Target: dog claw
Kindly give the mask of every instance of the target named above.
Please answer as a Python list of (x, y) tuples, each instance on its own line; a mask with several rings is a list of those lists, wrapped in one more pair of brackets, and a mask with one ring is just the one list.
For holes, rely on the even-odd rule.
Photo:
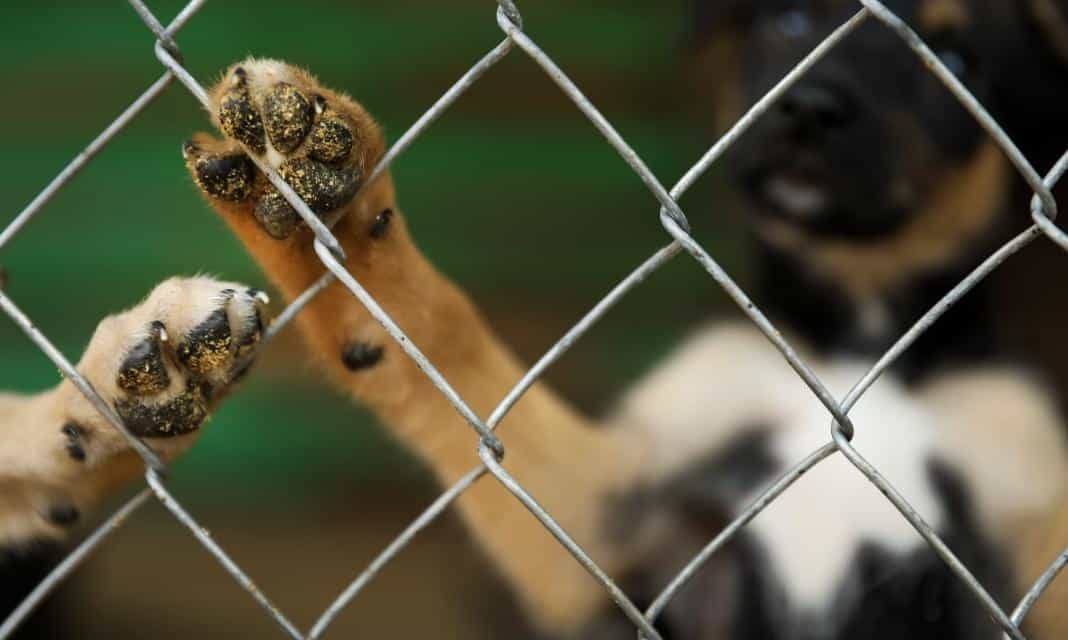
[(270, 299), (267, 293), (261, 290), (253, 288), (248, 290), (247, 294), (261, 304), (265, 306), (270, 304)]

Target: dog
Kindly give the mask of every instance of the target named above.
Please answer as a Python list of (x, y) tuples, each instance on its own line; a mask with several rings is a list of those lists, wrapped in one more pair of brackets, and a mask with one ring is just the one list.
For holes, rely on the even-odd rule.
[[(743, 137), (726, 161), (754, 236), (756, 288), (766, 309), (820, 352), (878, 358), (929, 308), (1028, 222), (1029, 190), (1001, 151), (957, 101), (888, 28), (870, 18), (822, 59)], [(1068, 125), (1050, 107), (1064, 99), (1068, 68), (1068, 3), (1048, 1), (923, 0), (885, 3), (919, 34), (943, 63), (975, 95), (1041, 173), (1068, 148)], [(695, 45), (699, 52), (700, 86), (709, 88), (720, 129), (727, 127), (823, 38), (861, 8), (855, 2), (700, 2), (695, 3)], [(997, 278), (982, 282), (935, 323), (900, 357), (895, 373), (920, 395), (943, 380), (1022, 360), (996, 329), (992, 311), (999, 302)], [(1063, 549), (1068, 538), (1068, 508), (1055, 517), (1047, 515), (1044, 544), (1026, 545), (1013, 561), (1023, 588)], [(1048, 595), (1031, 618), (1053, 638), (1064, 631), (1068, 620), (1057, 612), (1057, 591)], [(1002, 372), (1049, 394), (1051, 384), (1017, 368)], [(973, 447), (983, 432), (977, 428), (961, 446)], [(1018, 267), (998, 278), (1017, 278), (1029, 272)], [(968, 401), (965, 395), (947, 402)]]
[[(730, 162), (750, 227), (757, 270), (756, 299), (794, 337), (800, 353), (837, 397), (841, 397), (910, 324), (998, 244), (1016, 209), (1026, 205), (1009, 166), (977, 126), (894, 35), (869, 20), (787, 95), (741, 142)], [(744, 324), (720, 321), (697, 331), (599, 422), (583, 415), (542, 384), (534, 384), (500, 424), (504, 466), (605, 571), (643, 606), (778, 475), (829, 440), (829, 414), (758, 331)], [(296, 67), (271, 59), (249, 59), (231, 66), (209, 93), (211, 118), (223, 137), (197, 134), (181, 148), (191, 179), (287, 300), (296, 297), (324, 273), (309, 228), (249, 159), (267, 162), (333, 230), (345, 252), (344, 263), (479, 416), (488, 416), (526, 370), (493, 333), (466, 295), (433, 267), (412, 242), (388, 171), (368, 181), (385, 150), (385, 139), (365, 107)], [(998, 356), (981, 285), (947, 313), (868, 391), (850, 414), (858, 429), (853, 443), (913, 504), (1004, 608), (1011, 606), (1029, 580), (1019, 532), (1052, 527), (1064, 499), (1068, 467), (1061, 416), (1038, 376)], [(975, 600), (885, 498), (841, 456), (831, 456), (800, 479), (696, 573), (655, 623), (665, 638), (679, 639), (996, 638), (1000, 633)], [(470, 426), (341, 281), (332, 283), (295, 320), (326, 375), (379, 415), (395, 437), (419, 455), (448, 486), (481, 464)], [(1027, 122), (1061, 127), (1052, 96), (1066, 66), (1029, 3), (928, 0), (890, 2), (1035, 157), (1062, 142), (1028, 134)], [(457, 500), (468, 526), (541, 632), (554, 637), (633, 638), (634, 626), (609, 604), (606, 593), (502, 484), (483, 478)], [(694, 22), (721, 119), (730, 120), (857, 6), (844, 1), (808, 2), (698, 2)], [(152, 352), (154, 319), (164, 310), (150, 299), (101, 352), (100, 380), (117, 380), (126, 360)], [(198, 323), (162, 318), (177, 344), (186, 344)], [(227, 389), (235, 375), (232, 343), (213, 388)], [(190, 317), (202, 319), (226, 297), (218, 288)], [(158, 401), (168, 401), (182, 379), (175, 374)], [(179, 447), (195, 430), (161, 442)], [(21, 523), (39, 511), (24, 509), (12, 521)], [(143, 435), (163, 435), (151, 420)], [(62, 527), (40, 525), (53, 538)], [(57, 470), (34, 477), (65, 478)], [(1039, 631), (1055, 638), (1057, 624)], [(240, 322), (230, 334), (249, 334)]]
[[(997, 244), (1013, 193), (1010, 167), (971, 119), (894, 36), (870, 24), (813, 71), (746, 140), (732, 161), (749, 208), (762, 278), (758, 290), (775, 317), (797, 337), (814, 369), (836, 394), (844, 394), (903, 331)], [(542, 385), (534, 385), (501, 424), (506, 467), (585, 550), (644, 604), (776, 476), (827, 441), (828, 414), (756, 329), (724, 322), (698, 332), (624, 398), (600, 429)], [(323, 273), (309, 229), (248, 158), (254, 156), (274, 167), (314, 211), (330, 221), (347, 257), (345, 265), (479, 415), (487, 416), (525, 370), (497, 339), (465, 295), (433, 268), (411, 242), (388, 171), (364, 185), (385, 151), (383, 137), (362, 105), (321, 85), (310, 73), (276, 60), (250, 59), (230, 67), (210, 93), (211, 117), (224, 138), (199, 133), (182, 148), (192, 179), (288, 300), (300, 294)], [(1016, 596), (1010, 544), (1022, 527), (1047, 520), (1060, 506), (1068, 472), (1060, 415), (1036, 377), (999, 359), (987, 330), (981, 290), (955, 306), (856, 406), (857, 446), (914, 504), (1004, 607)], [(658, 623), (668, 638), (996, 637), (999, 631), (964, 587), (884, 498), (840, 456), (818, 466), (766, 510), (668, 606)], [(479, 465), (469, 426), (343, 284), (334, 282), (296, 320), (330, 377), (378, 414), (396, 437), (422, 457), (448, 486)], [(605, 616), (606, 594), (501, 484), (481, 481), (459, 497), (458, 506), (482, 546), (541, 629), (559, 637), (623, 637), (634, 628), (614, 610)], [(766, 73), (743, 67), (756, 97), (831, 25), (848, 17), (847, 3), (818, 3), (819, 15), (788, 5), (729, 2), (704, 4), (696, 15), (713, 48), (727, 40), (716, 29), (751, 30), (733, 39), (767, 50), (757, 33), (781, 39), (782, 58), (756, 57)], [(891, 81), (876, 94), (851, 95), (820, 79), (842, 61), (878, 60), (897, 55), (882, 65)], [(897, 7), (907, 19), (949, 38), (963, 3), (913, 3)], [(942, 58), (967, 75), (971, 51), (948, 47)], [(991, 21), (974, 36), (993, 37), (1006, 23)], [(922, 97), (921, 110), (904, 108)]]

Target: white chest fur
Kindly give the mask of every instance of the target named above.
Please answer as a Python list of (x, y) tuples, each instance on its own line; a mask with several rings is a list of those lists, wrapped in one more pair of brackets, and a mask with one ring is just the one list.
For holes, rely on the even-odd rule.
[[(934, 458), (959, 471), (978, 508), (980, 521), (996, 537), (1010, 533), (1010, 521), (1019, 521), (1021, 508), (1036, 516), (1060, 501), (1068, 471), (1059, 422), (1048, 398), (1025, 375), (1013, 370), (980, 369), (932, 380), (921, 389), (909, 389), (887, 375), (866, 392), (850, 413), (858, 432), (853, 445), (878, 469), (937, 531), (946, 517), (929, 479), (928, 464)], [(627, 428), (642, 429), (648, 437), (650, 480), (665, 478), (716, 452), (757, 427), (769, 433), (769, 446), (781, 473), (830, 440), (830, 414), (761, 334), (745, 326), (719, 325), (696, 334), (624, 399), (621, 417)], [(907, 552), (926, 543), (868, 480), (842, 456), (836, 454), (816, 466), (748, 525), (796, 609), (818, 613), (831, 603), (862, 543), (875, 543), (889, 552)], [(871, 363), (806, 359), (834, 396), (840, 398), (865, 374)]]

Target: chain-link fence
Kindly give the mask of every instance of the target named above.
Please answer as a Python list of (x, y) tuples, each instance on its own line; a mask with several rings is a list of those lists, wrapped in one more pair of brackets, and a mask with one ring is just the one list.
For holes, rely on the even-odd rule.
[[(1058, 208), (1050, 190), (1068, 168), (1067, 152), (1043, 178), (989, 114), (910, 27), (878, 0), (858, 0), (859, 10), (818, 45), (733, 126), (669, 190), (571, 80), (524, 30), (522, 17), (512, 0), (498, 0), (496, 20), (506, 37), (479, 60), (396, 141), (365, 183), (370, 183), (494, 65), (518, 47), (555, 82), (641, 179), (660, 205), (659, 219), (671, 240), (624, 279), (539, 359), (486, 419), (480, 418), (343, 265), (344, 252), (330, 230), (271, 168), (253, 159), (316, 234), (315, 250), (328, 272), (287, 307), (267, 330), (261, 349), (331, 282), (338, 279), (383, 326), (478, 434), (480, 463), (447, 490), (386, 547), (327, 608), (307, 633), (297, 629), (197, 522), (166, 486), (166, 468), (151, 449), (127, 430), (120, 418), (6, 294), (0, 291), (0, 306), (110, 423), (124, 435), (146, 463), (146, 486), (95, 530), (45, 578), (0, 627), (0, 640), (9, 637), (43, 599), (131, 514), (154, 495), (290, 637), (309, 640), (320, 637), (337, 615), (399, 554), (460, 495), (478, 481), (500, 481), (603, 586), (643, 638), (660, 639), (654, 624), (659, 613), (709, 558), (808, 470), (834, 454), (842, 454), (889, 500), (974, 595), (1009, 638), (1023, 640), (1020, 623), (1068, 561), (1068, 548), (1055, 558), (1011, 614), (1003, 610), (917, 512), (851, 444), (854, 429), (848, 411), (891, 364), (953, 304), (1013, 254), (1044, 234), (1068, 251), (1068, 236), (1053, 224)], [(677, 201), (763, 113), (836, 44), (867, 20), (876, 20), (895, 32), (953, 94), (1003, 150), (1034, 193), (1031, 205), (1032, 225), (993, 253), (915, 323), (841, 400), (835, 398), (742, 289), (691, 236), (688, 221)], [(690, 253), (774, 345), (829, 412), (830, 440), (780, 477), (678, 573), (643, 613), (628, 597), (508, 472), (504, 447), (493, 432), (495, 427), (545, 370), (644, 278), (683, 251)], [(156, 37), (155, 54), (166, 71), (37, 195), (0, 234), (2, 249), (92, 158), (177, 79), (205, 106), (209, 102), (204, 88), (185, 70), (174, 36), (203, 5), (205, 0), (192, 0), (165, 28), (141, 0), (128, 1)]]

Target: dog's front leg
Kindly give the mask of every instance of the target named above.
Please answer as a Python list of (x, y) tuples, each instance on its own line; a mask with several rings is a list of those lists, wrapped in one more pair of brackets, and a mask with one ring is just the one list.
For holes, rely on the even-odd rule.
[[(317, 213), (338, 221), (333, 230), (347, 256), (346, 268), (375, 298), (480, 418), (485, 420), (526, 370), (490, 331), (467, 297), (431, 265), (411, 241), (387, 173), (371, 184), (362, 184), (383, 154), (384, 142), (376, 124), (359, 104), (318, 84), (307, 72), (273, 60), (248, 60), (231, 67), (211, 92), (211, 117), (226, 137), (222, 141), (200, 133), (183, 146), (186, 163), (198, 187), (238, 236), (288, 300), (300, 294), (326, 271), (313, 248), (313, 235), (248, 158), (249, 153), (272, 166)], [(444, 483), (451, 484), (479, 465), (476, 434), (427, 376), (343, 285), (334, 281), (296, 317), (304, 337), (333, 380), (375, 411), (400, 439), (430, 464)], [(641, 448), (625, 430), (595, 428), (540, 383), (529, 390), (505, 418), (499, 432), (507, 451), (503, 464), (610, 575), (620, 575), (628, 555), (602, 531), (610, 496), (634, 482)], [(559, 631), (581, 624), (604, 599), (604, 591), (500, 483), (485, 476), (459, 499), (461, 511), (483, 545), (538, 620)]]

